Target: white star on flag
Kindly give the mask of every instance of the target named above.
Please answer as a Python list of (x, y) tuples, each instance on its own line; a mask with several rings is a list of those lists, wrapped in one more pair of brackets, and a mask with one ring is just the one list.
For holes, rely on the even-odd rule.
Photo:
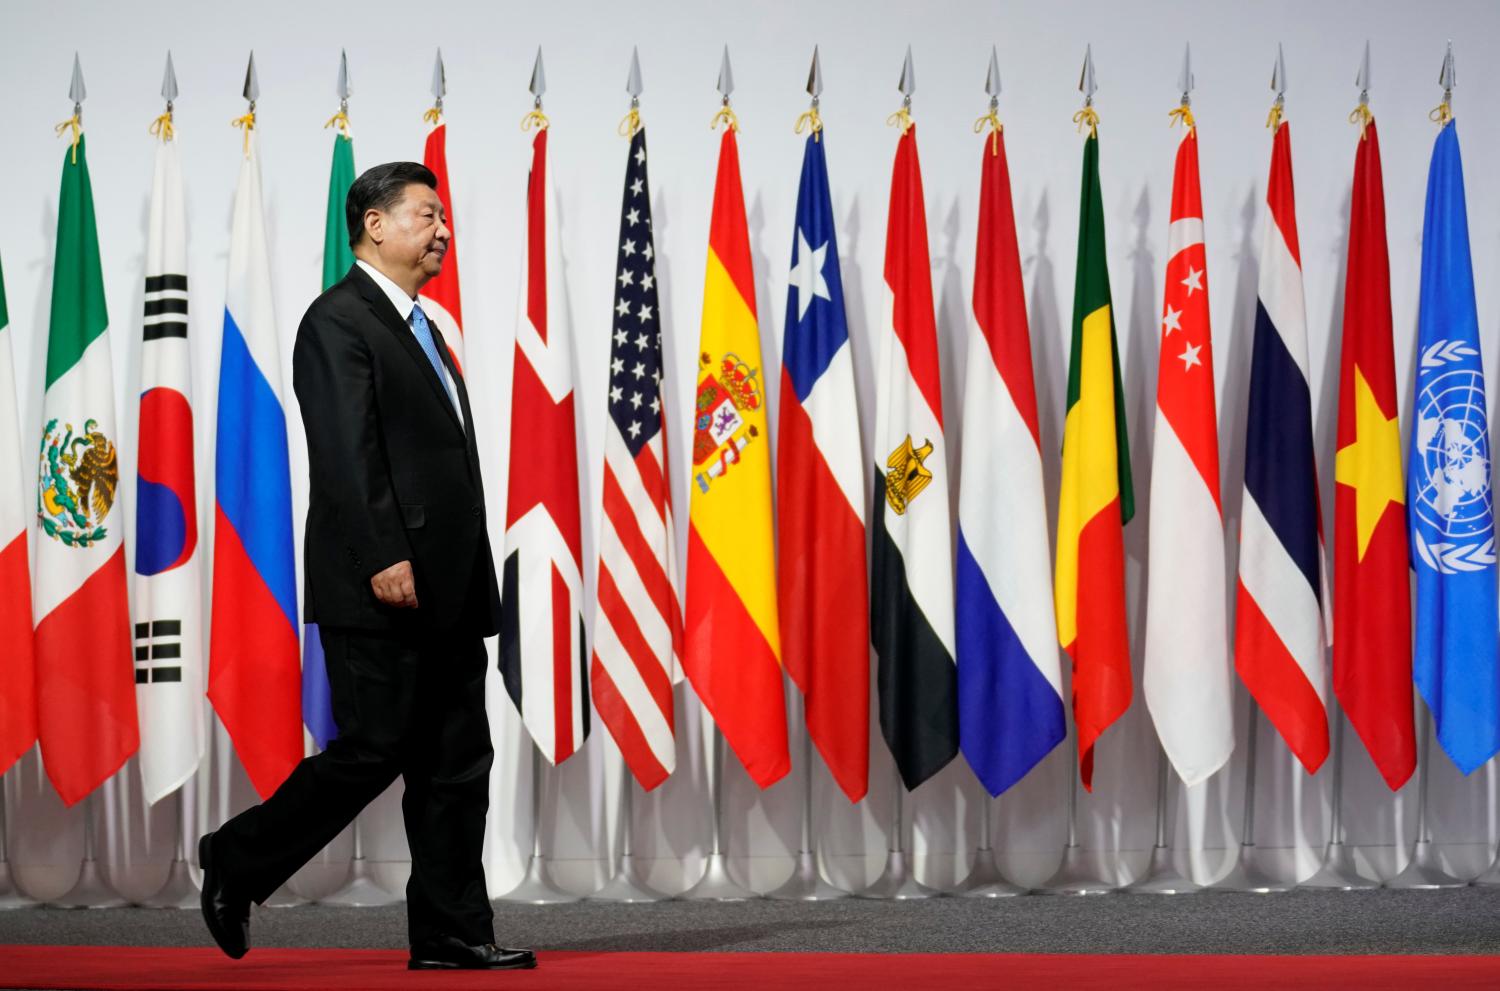
[(639, 211), (635, 209), (631, 209), (627, 214), (627, 221), (632, 226), (636, 225), (639, 221)]
[(654, 275), (650, 274), (643, 275), (642, 284), (642, 288), (648, 291), (652, 289), (654, 285)]
[(638, 315), (641, 322), (644, 322), (651, 319), (652, 311), (652, 307), (646, 304), (642, 304)]
[(609, 394), (611, 402), (618, 402), (622, 400), (623, 396), (623, 390), (619, 387), (612, 387)]
[(617, 358), (612, 361), (612, 374), (619, 375), (617, 374), (622, 374), (624, 369), (623, 360)]
[(1175, 330), (1180, 330), (1181, 311), (1175, 310), (1169, 305), (1166, 309), (1166, 313), (1162, 321), (1163, 327), (1163, 337), (1168, 336)]
[(798, 290), (798, 321), (803, 319), (815, 296), (831, 301), (828, 287), (823, 274), (823, 268), (828, 246), (828, 242), (815, 249), (811, 248), (801, 227), (797, 231), (798, 246), (797, 253), (798, 260), (790, 274), (790, 284)]
[(643, 332), (636, 337), (635, 346), (639, 349), (645, 349), (650, 343), (649, 337)]
[(622, 287), (632, 285), (634, 280), (634, 276), (631, 270), (626, 269), (621, 271), (618, 281)]
[(631, 404), (634, 409), (639, 409), (642, 402), (642, 396), (640, 392), (634, 392), (630, 400)]
[(626, 240), (621, 249), (626, 256), (632, 256), (636, 253), (635, 243), (633, 240)]
[(1196, 270), (1189, 266), (1189, 271), (1187, 277), (1182, 280), (1182, 284), (1187, 287), (1188, 293), (1189, 297), (1194, 290), (1203, 290), (1202, 279), (1204, 274), (1204, 270)]
[(622, 317), (628, 315), (630, 308), (628, 302), (622, 300), (616, 307), (617, 315)]
[(644, 145), (638, 149), (635, 158), (638, 165), (644, 163), (646, 156)]
[(639, 380), (645, 373), (645, 367), (643, 363), (637, 361), (637, 363), (632, 370), (633, 375)]
[(648, 241), (644, 251), (644, 256), (647, 260), (651, 260), (654, 256), (654, 251), (652, 243)]
[(630, 188), (632, 195), (638, 195), (643, 191), (643, 182), (638, 178), (630, 184)]
[(1199, 352), (1201, 349), (1201, 345), (1196, 346), (1186, 346), (1184, 352), (1178, 356), (1184, 363), (1184, 372), (1195, 365), (1201, 366), (1201, 362), (1199, 358)]
[(639, 435), (641, 429), (641, 425), (639, 421), (633, 421), (631, 424), (629, 429), (632, 437), (633, 438)]
[(618, 346), (624, 346), (628, 339), (628, 335), (622, 328), (618, 328), (616, 333), (614, 336), (615, 341)]

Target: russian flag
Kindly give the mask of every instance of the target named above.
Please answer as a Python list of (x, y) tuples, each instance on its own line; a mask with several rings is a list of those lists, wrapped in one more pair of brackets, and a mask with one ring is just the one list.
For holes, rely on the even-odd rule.
[(234, 200), (217, 412), (214, 539), (209, 696), (254, 787), (263, 798), (272, 794), (303, 756), (296, 584), (286, 426), (256, 141), (250, 136)]
[(999, 795), (1018, 781), (1067, 736), (1053, 602), (1049, 542), (1030, 340), (1003, 135), (998, 129), (984, 138), (973, 308), (976, 327), (970, 328), (964, 401), (965, 430), (962, 444), (956, 586), (956, 652), (960, 745), (970, 765), (991, 795)]

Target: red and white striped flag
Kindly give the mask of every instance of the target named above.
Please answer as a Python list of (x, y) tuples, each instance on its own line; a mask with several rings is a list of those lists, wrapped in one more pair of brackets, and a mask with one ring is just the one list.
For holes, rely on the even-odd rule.
[(675, 768), (673, 684), (680, 679), (681, 611), (675, 589), (675, 554), (663, 401), (660, 319), (648, 179), (645, 130), (633, 133), (627, 161), (617, 262), (606, 428), (596, 614), (590, 684), (595, 706), (636, 779), (647, 791), (662, 782)]
[(589, 732), (587, 656), (582, 616), (581, 532), (571, 333), (567, 322), (555, 212), (549, 200), (548, 129), (544, 124), (533, 139), (533, 160), (528, 182), (525, 237), (515, 348), (499, 663), (508, 692), (536, 744), (549, 762), (558, 764), (576, 752)]
[(1226, 763), (1233, 749), (1225, 564), (1213, 367), (1196, 128), (1186, 116), (1187, 129), (1178, 148), (1174, 173), (1160, 348), (1151, 491), (1150, 570), (1143, 691), (1165, 753), (1186, 784), (1200, 784)]

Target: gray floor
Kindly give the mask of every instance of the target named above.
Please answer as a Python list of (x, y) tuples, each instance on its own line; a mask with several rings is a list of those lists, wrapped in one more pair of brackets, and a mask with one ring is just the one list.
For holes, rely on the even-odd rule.
[[(1085, 898), (1022, 897), (988, 903), (954, 897), (902, 903), (847, 900), (816, 905), (760, 901), (732, 904), (671, 902), (649, 905), (496, 906), (496, 931), (502, 943), (548, 949), (707, 951), (981, 952), (1370, 954), (1375, 953), (1500, 954), (1500, 889), (1469, 888), (1450, 891), (1297, 892), (1271, 896), (1229, 894), (1158, 897), (1114, 895)], [(131, 908), (112, 910), (27, 909), (0, 913), (0, 944), (211, 946), (197, 912)], [(251, 934), (256, 946), (401, 948), (405, 946), (405, 909), (347, 909), (307, 906), (256, 911)]]

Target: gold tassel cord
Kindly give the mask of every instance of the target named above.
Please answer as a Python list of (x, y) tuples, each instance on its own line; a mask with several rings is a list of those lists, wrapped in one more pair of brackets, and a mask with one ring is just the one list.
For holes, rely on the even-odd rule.
[(424, 121), (435, 126), (442, 122), (442, 111), (438, 106), (433, 106), (423, 113), (423, 119)]
[(1284, 107), (1279, 101), (1271, 107), (1266, 123), (1266, 127), (1274, 132), (1278, 129), (1282, 121)]
[(1195, 119), (1188, 104), (1185, 103), (1169, 111), (1169, 127), (1174, 126), (1180, 122), (1189, 132), (1195, 130)]
[(642, 127), (640, 114), (637, 107), (632, 106), (626, 115), (622, 118), (617, 127), (617, 134), (630, 140)]
[(249, 156), (250, 150), (251, 134), (255, 127), (255, 113), (251, 111), (240, 117), (234, 118), (231, 122), (231, 126), (243, 129), (244, 134), (243, 149), (245, 156)]
[(889, 115), (886, 121), (887, 126), (896, 126), (900, 128), (902, 136), (906, 135), (914, 123), (909, 107), (905, 106)]
[(72, 137), (71, 163), (77, 165), (77, 151), (82, 128), (80, 115), (76, 113), (68, 119), (56, 125), (55, 130), (59, 137), (66, 130), (71, 129)]
[(740, 128), (737, 116), (726, 102), (719, 110), (710, 121), (710, 129), (715, 131), (722, 122), (732, 131), (738, 132)]
[(165, 142), (173, 140), (174, 136), (173, 115), (171, 110), (167, 110), (161, 115), (154, 119), (149, 128), (149, 133)]
[(535, 107), (521, 119), (520, 126), (523, 131), (529, 131), (533, 129), (544, 130), (548, 128), (550, 124), (548, 117), (543, 113), (539, 107)]
[(811, 107), (797, 118), (794, 128), (794, 133), (801, 135), (805, 130), (809, 130), (815, 141), (820, 141), (820, 135), (823, 125), (819, 111), (816, 107)]
[(991, 147), (991, 156), (998, 155), (1000, 136), (1003, 132), (1003, 125), (999, 119), (995, 109), (991, 108), (988, 113), (980, 117), (974, 122), (973, 131), (977, 134), (982, 132), (987, 125), (990, 129)]
[(326, 122), (325, 121), (324, 129), (337, 126), (340, 135), (346, 139), (352, 140), (352, 136), (350, 132), (350, 122), (346, 111), (341, 109)]
[(1092, 106), (1087, 105), (1074, 114), (1072, 120), (1077, 126), (1080, 133), (1086, 125), (1089, 129), (1089, 138), (1097, 138), (1097, 128), (1099, 120), (1099, 116)]
[(1437, 123), (1442, 127), (1446, 126), (1454, 120), (1454, 117), (1449, 99), (1445, 98), (1443, 102), (1441, 103), (1429, 113), (1429, 119)]
[(1365, 140), (1367, 127), (1373, 122), (1374, 116), (1367, 104), (1361, 103), (1348, 116), (1349, 123), (1359, 125), (1361, 133), (1361, 140)]

